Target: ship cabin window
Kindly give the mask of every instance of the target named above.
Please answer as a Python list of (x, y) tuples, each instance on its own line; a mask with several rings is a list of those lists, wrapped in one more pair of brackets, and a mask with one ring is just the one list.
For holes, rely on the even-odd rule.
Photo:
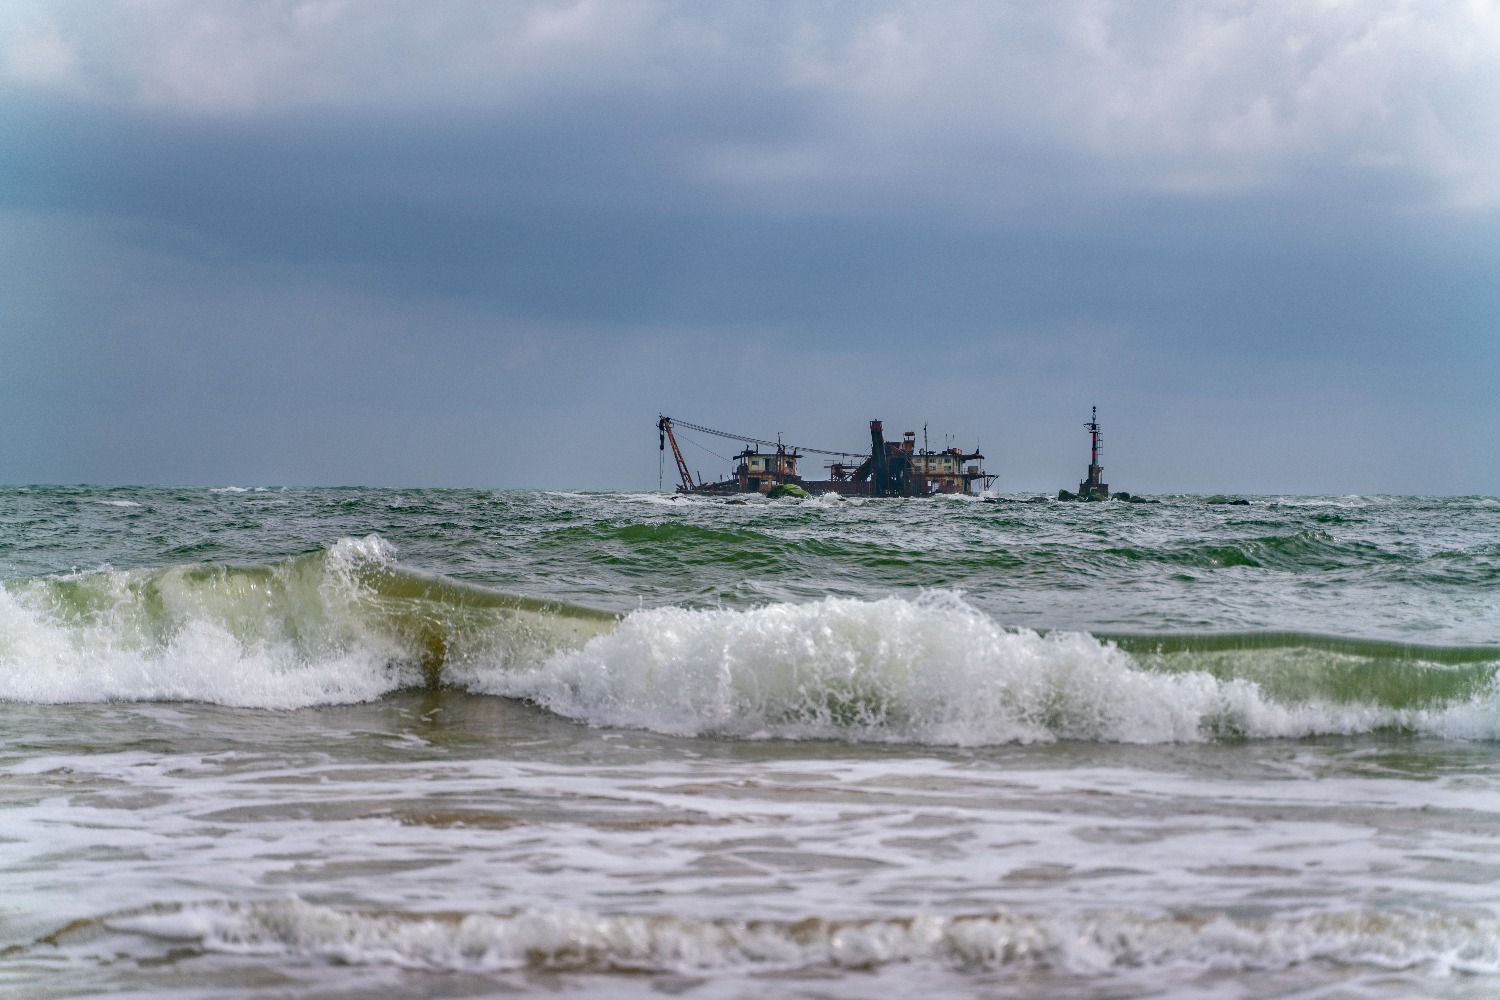
[(796, 463), (793, 457), (773, 454), (753, 455), (746, 456), (747, 470), (753, 473), (794, 474), (796, 469)]

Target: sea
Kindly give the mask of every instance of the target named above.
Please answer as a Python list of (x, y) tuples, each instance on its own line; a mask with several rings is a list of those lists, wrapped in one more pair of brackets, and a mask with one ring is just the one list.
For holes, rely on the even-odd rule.
[(1496, 998), (1500, 987), (1500, 504), (1491, 497), (1159, 496), (1156, 503), (1064, 503), (1033, 496), (770, 500), (617, 492), (45, 486), (0, 488), (0, 996), (24, 998), (666, 997), (731, 998)]

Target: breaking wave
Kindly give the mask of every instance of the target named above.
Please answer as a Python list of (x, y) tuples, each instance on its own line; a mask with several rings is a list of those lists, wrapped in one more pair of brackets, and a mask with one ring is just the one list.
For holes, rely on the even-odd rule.
[(1494, 739), (1500, 732), (1500, 705), (1493, 686), (1500, 653), (1494, 650), (1443, 651), (1455, 664), (1398, 659), (1399, 644), (1366, 643), (1363, 654), (1321, 647), (1305, 636), (1288, 648), (1216, 649), (1224, 640), (1209, 637), (1205, 651), (1189, 648), (1134, 656), (1119, 645), (1079, 632), (1046, 634), (1002, 627), (952, 593), (934, 591), (918, 598), (869, 601), (834, 598), (808, 604), (777, 604), (750, 610), (655, 609), (633, 613), (611, 632), (532, 667), (466, 678), (470, 689), (532, 700), (554, 712), (597, 725), (635, 727), (682, 735), (840, 739), (961, 745), (1070, 739), (1146, 743), (1196, 740), (1219, 736), (1281, 737), (1357, 733), (1395, 726), (1455, 737)]
[(201, 904), (105, 918), (104, 927), (222, 953), (295, 956), (342, 963), (448, 971), (490, 972), (530, 968), (578, 972), (768, 972), (823, 968), (873, 969), (896, 962), (936, 962), (964, 969), (1041, 968), (1076, 974), (1183, 965), (1224, 970), (1277, 970), (1310, 961), (1443, 973), (1500, 973), (1500, 922), (1492, 917), (1404, 911), (1342, 911), (1259, 918), (1201, 915), (1156, 916), (1115, 910), (1053, 917), (1005, 913), (856, 920), (700, 920), (678, 917), (614, 916), (579, 910), (526, 911), (510, 914), (427, 915), (351, 912), (294, 899), (256, 904)]
[(477, 693), (524, 699), (579, 722), (679, 734), (970, 745), (1067, 739), (1149, 743), (1232, 737), (1281, 737), (1403, 729), (1450, 738), (1500, 739), (1499, 649), (1430, 647), (1296, 635), (1119, 637), (1006, 628), (950, 591), (876, 600), (836, 599), (744, 609), (649, 609), (618, 617), (568, 604), (527, 599), (402, 568), (389, 545), (372, 535), (262, 568), (203, 564), (152, 570), (103, 570), (12, 582), (0, 589), (0, 699), (26, 702), (197, 701), (244, 707), (283, 708), (372, 700), (400, 688), (444, 684)]
[(496, 669), (538, 660), (614, 626), (615, 616), (560, 603), (531, 600), (404, 569), (397, 564), (393, 547), (376, 536), (343, 539), (325, 550), (260, 568), (202, 564), (147, 570), (108, 569), (8, 583), (0, 591), (0, 699), (44, 703), (118, 701), (195, 701), (241, 707), (284, 708), (367, 701), (400, 688), (436, 684), (444, 669), (474, 658)]

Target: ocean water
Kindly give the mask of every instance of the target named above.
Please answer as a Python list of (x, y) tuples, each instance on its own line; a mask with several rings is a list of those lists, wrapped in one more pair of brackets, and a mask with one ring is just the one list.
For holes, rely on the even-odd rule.
[(1248, 506), (1183, 495), (1150, 505), (904, 500), (685, 499), (658, 494), (334, 489), (0, 487), (0, 995), (24, 997), (383, 997), (565, 995), (596, 997), (1489, 998), (1500, 992), (1500, 505), (1492, 498), (1250, 497)]

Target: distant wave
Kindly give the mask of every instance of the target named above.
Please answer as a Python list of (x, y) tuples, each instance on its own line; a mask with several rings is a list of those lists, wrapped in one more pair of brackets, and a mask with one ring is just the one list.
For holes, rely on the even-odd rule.
[(401, 688), (446, 684), (478, 693), (525, 699), (563, 716), (594, 725), (643, 728), (671, 734), (970, 745), (1067, 739), (1147, 743), (1234, 737), (1279, 737), (1401, 729), (1455, 738), (1500, 739), (1499, 649), (1438, 647), (1290, 634), (1125, 636), (1110, 640), (1079, 632), (1042, 633), (1006, 627), (949, 591), (874, 600), (835, 598), (738, 610), (665, 607), (616, 616), (563, 603), (528, 599), (404, 568), (383, 540), (371, 535), (264, 567), (203, 563), (152, 570), (103, 570), (9, 582), (0, 591), (0, 699), (29, 702), (198, 701), (242, 707), (287, 708), (371, 700)]
[(426, 970), (488, 972), (529, 968), (581, 972), (767, 972), (822, 968), (873, 969), (896, 962), (934, 962), (965, 969), (1037, 968), (1092, 975), (1115, 968), (1148, 969), (1170, 966), (1220, 970), (1276, 970), (1311, 961), (1434, 973), (1500, 973), (1500, 923), (1494, 917), (1423, 912), (1350, 910), (1281, 917), (1205, 915), (1157, 916), (1110, 909), (1060, 917), (1010, 913), (859, 920), (702, 920), (683, 917), (614, 916), (580, 910), (435, 915), (347, 911), (294, 899), (252, 904), (201, 904), (119, 915), (94, 922), (114, 932), (135, 933), (202, 950), (240, 954), (289, 955), (355, 965), (385, 965)]
[[(565, 557), (574, 552), (627, 547), (634, 564), (655, 569), (689, 567), (701, 572), (723, 571), (727, 564), (738, 570), (816, 576), (837, 581), (851, 573), (901, 586), (939, 578), (980, 580), (1000, 574), (1012, 577), (1021, 572), (1033, 586), (1057, 586), (1085, 572), (1096, 581), (1138, 582), (1143, 572), (1209, 579), (1225, 571), (1259, 570), (1291, 574), (1343, 574), (1351, 579), (1485, 591), (1500, 584), (1500, 552), (1480, 538), (1467, 547), (1454, 538), (1430, 547), (1379, 542), (1346, 529), (1352, 514), (1343, 504), (1299, 505), (1322, 508), (1299, 518), (1298, 528), (1261, 515), (1232, 535), (1204, 533), (1162, 538), (1136, 531), (1111, 539), (1085, 534), (1015, 543), (998, 536), (965, 549), (961, 562), (949, 550), (913, 542), (910, 536), (817, 530), (826, 507), (849, 503), (816, 499), (785, 502), (693, 497), (676, 503), (716, 507), (731, 503), (756, 505), (777, 511), (775, 525), (750, 519), (676, 520), (619, 522), (600, 520), (557, 528), (536, 544)], [(1150, 518), (1182, 510), (1213, 511), (1217, 508), (1178, 500), (1146, 513), (1124, 503), (1103, 511), (1064, 505), (1069, 516), (1099, 518)], [(975, 518), (1019, 524), (1040, 517), (1031, 504), (992, 505), (969, 501)], [(922, 501), (915, 518), (922, 532), (921, 517), (931, 519), (934, 532), (951, 530), (954, 522), (940, 507), (953, 506)], [(675, 502), (656, 497), (650, 503)], [(787, 530), (795, 524), (809, 530)]]

